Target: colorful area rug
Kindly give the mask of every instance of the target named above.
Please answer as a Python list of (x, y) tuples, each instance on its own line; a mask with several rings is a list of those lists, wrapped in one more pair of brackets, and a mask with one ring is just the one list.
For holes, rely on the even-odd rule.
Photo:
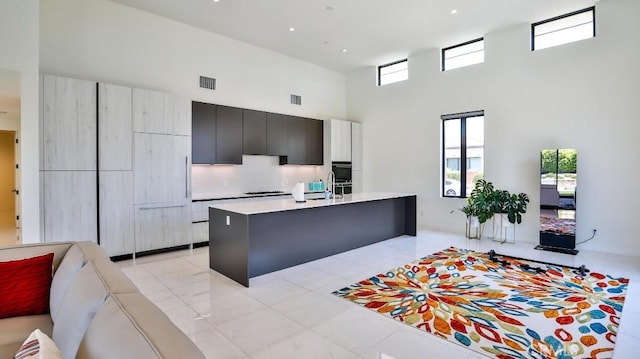
[[(592, 272), (583, 277), (568, 268), (505, 257), (509, 264), (492, 262), (487, 254), (452, 247), (382, 274), (377, 275), (332, 293), (372, 310), (493, 358), (505, 359), (510, 358), (612, 358), (613, 351), (629, 280)], [(525, 270), (521, 265), (529, 265), (531, 269)]]

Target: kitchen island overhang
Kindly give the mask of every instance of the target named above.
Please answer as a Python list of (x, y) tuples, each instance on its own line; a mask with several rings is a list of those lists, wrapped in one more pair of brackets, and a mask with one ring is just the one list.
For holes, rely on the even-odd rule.
[(297, 203), (292, 199), (231, 203), (209, 207), (209, 248), (210, 268), (248, 287), (250, 278), (354, 249), (403, 235), (416, 235), (416, 195), (397, 193), (360, 193), (345, 195), (343, 199), (320, 200), (309, 200), (304, 203)]

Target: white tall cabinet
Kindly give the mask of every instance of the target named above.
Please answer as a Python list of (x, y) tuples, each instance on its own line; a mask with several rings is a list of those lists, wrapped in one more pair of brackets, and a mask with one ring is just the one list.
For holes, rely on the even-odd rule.
[(358, 193), (363, 192), (363, 126), (361, 123), (351, 122), (351, 128), (352, 168), (352, 188), (354, 193)]
[(331, 161), (341, 161), (348, 162), (352, 161), (351, 136), (351, 122), (342, 120), (331, 119)]
[(357, 193), (363, 191), (363, 152), (362, 148), (363, 142), (363, 125), (360, 123), (342, 120), (330, 119), (330, 125), (331, 147), (331, 161), (337, 161), (352, 162), (352, 192)]
[(46, 75), (41, 75), (41, 131), (42, 231), (45, 241), (89, 240), (100, 243), (111, 257), (143, 251), (161, 249), (189, 243), (191, 236), (190, 162), (191, 146), (191, 101), (167, 93)]
[(96, 105), (97, 99), (95, 82), (64, 78), (44, 74), (41, 78), (41, 109), (40, 113), (41, 137), (41, 183), (42, 234), (45, 242), (64, 241), (97, 241), (97, 198), (96, 175), (97, 158)]
[(133, 143), (132, 120), (132, 88), (108, 84), (98, 84), (98, 100), (99, 104), (98, 113), (99, 153), (99, 229), (101, 245), (110, 256), (132, 253), (134, 249), (133, 182), (133, 166), (132, 149)]
[(134, 89), (133, 95), (134, 103), (133, 111), (134, 145), (134, 193), (135, 247), (136, 251), (147, 251), (187, 244), (191, 242), (191, 197), (190, 193), (191, 143), (191, 105), (189, 101), (162, 92)]

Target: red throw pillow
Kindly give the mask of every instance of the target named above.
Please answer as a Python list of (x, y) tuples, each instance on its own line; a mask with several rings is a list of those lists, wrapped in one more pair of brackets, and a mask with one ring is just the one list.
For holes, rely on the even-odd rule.
[(0, 319), (10, 317), (29, 315), (44, 314), (49, 312), (49, 296), (52, 277), (52, 265), (54, 254), (50, 253), (45, 255), (24, 259), (0, 262)]

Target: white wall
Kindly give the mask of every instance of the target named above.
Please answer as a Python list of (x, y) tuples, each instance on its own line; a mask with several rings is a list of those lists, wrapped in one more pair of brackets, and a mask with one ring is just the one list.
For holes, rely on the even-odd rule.
[(530, 24), (524, 24), (485, 35), (485, 63), (444, 73), (439, 71), (439, 48), (409, 56), (409, 81), (379, 87), (375, 86), (375, 68), (365, 69), (349, 75), (347, 88), (348, 118), (364, 123), (364, 152), (365, 190), (390, 190), (418, 193), (419, 227), (461, 233), (465, 232), (463, 213), (449, 213), (464, 204), (464, 200), (440, 198), (441, 115), (474, 110), (485, 110), (486, 178), (499, 187), (515, 192), (526, 192), (531, 198), (529, 210), (518, 230), (517, 239), (534, 243), (538, 242), (539, 190), (539, 150), (549, 148), (576, 148), (578, 152), (578, 196), (577, 241), (590, 237), (592, 227), (598, 229), (597, 238), (577, 248), (640, 256), (640, 244), (637, 240), (637, 204), (640, 200), (640, 193), (637, 189), (640, 169), (637, 163), (637, 140), (640, 129), (637, 104), (640, 93), (640, 26), (637, 20), (640, 4), (637, 0), (605, 0), (596, 5), (597, 38), (531, 53), (529, 48)]
[[(105, 0), (41, 0), (41, 19), (40, 66), (41, 72), (91, 80), (167, 91), (198, 101), (321, 119), (346, 117), (346, 76), (342, 74), (177, 22)], [(326, 175), (327, 168), (288, 166), (284, 168), (251, 158), (246, 165), (236, 167), (214, 166), (193, 166), (193, 195), (234, 193), (258, 190), (275, 189), (288, 190), (297, 179), (308, 180), (322, 174)], [(198, 88), (199, 75), (216, 77), (217, 89), (213, 92)], [(290, 94), (302, 95), (302, 106), (290, 105)]]
[(20, 72), (21, 104), (20, 116), (21, 146), (21, 162), (22, 174), (21, 178), (22, 238), (23, 243), (31, 243), (40, 242), (39, 179), (38, 169), (39, 157), (39, 94), (38, 90), (39, 52), (39, 0), (2, 0), (0, 4), (0, 57), (0, 69)]
[[(346, 112), (346, 76), (323, 68), (164, 18), (105, 0), (41, 0), (40, 67), (42, 72), (110, 83), (114, 83), (171, 92), (199, 101), (323, 119), (333, 117), (344, 117)], [(213, 92), (198, 88), (199, 75), (216, 77), (217, 89)], [(302, 106), (290, 105), (290, 94), (302, 95)]]

